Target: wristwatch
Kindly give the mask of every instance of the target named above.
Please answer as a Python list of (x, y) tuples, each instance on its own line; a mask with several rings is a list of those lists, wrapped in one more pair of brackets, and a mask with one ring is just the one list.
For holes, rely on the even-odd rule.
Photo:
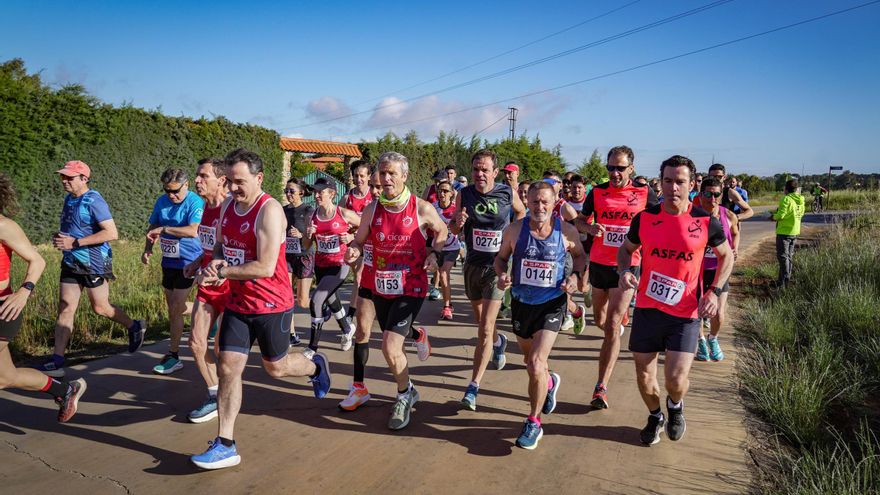
[(722, 289), (717, 287), (713, 285), (709, 287), (709, 291), (713, 292), (716, 296), (716, 297), (720, 297), (722, 293)]
[(630, 268), (626, 268), (628, 269), (621, 270), (617, 270), (618, 277), (623, 276), (623, 274), (627, 272), (631, 272), (632, 274), (632, 269)]
[(23, 283), (20, 287), (28, 290), (32, 292), (35, 290), (35, 285), (33, 282), (27, 281)]
[(219, 266), (217, 270), (217, 277), (218, 279), (222, 279), (225, 278), (223, 274), (222, 273), (223, 266)]

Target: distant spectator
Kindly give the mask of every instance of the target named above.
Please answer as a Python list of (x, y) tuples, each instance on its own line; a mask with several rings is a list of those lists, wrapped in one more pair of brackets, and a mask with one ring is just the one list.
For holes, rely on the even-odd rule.
[(689, 201), (693, 201), (695, 197), (699, 194), (701, 188), (701, 184), (703, 179), (703, 174), (698, 172), (695, 176), (695, 185), (693, 189), (689, 193)]
[(460, 182), (456, 181), (457, 170), (455, 165), (450, 164), (446, 166), (444, 170), (446, 174), (446, 178), (456, 192), (460, 190), (463, 186)]
[[(729, 176), (727, 186), (737, 191), (745, 202), (749, 201), (748, 195), (748, 191), (741, 187), (738, 180), (736, 176)], [(737, 204), (733, 204), (733, 209), (734, 213), (739, 213), (743, 210)]]
[(800, 232), (801, 220), (805, 211), (805, 199), (800, 193), (800, 187), (797, 179), (791, 179), (785, 183), (785, 195), (781, 200), (778, 208), (773, 214), (773, 218), (777, 223), (776, 234), (776, 252), (779, 265), (779, 274), (777, 282), (778, 287), (782, 288), (786, 286), (791, 279), (794, 249), (795, 242)]

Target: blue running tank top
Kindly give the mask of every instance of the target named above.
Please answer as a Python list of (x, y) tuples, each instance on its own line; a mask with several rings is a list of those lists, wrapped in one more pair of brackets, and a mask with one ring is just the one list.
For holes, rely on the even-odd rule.
[(531, 235), (528, 220), (524, 219), (513, 254), (512, 285), (511, 291), (514, 298), (525, 304), (534, 305), (542, 304), (560, 296), (564, 292), (561, 288), (565, 276), (564, 271), (566, 252), (560, 218), (553, 217), (553, 229), (546, 239), (538, 239)]

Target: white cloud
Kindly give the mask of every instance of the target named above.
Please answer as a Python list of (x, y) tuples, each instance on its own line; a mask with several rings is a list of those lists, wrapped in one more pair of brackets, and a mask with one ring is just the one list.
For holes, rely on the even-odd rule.
[(295, 138), (302, 139), (306, 137), (301, 133), (291, 133), (283, 136), (283, 137), (290, 138)]
[(306, 111), (311, 118), (320, 119), (330, 119), (344, 116), (352, 113), (352, 109), (341, 100), (331, 96), (324, 96), (311, 101), (306, 106)]

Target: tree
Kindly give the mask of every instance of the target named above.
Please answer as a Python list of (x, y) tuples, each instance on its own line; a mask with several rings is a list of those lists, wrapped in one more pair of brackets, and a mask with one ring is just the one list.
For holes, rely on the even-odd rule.
[(585, 159), (584, 160), (581, 166), (577, 171), (578, 174), (582, 176), (587, 180), (591, 182), (597, 182), (604, 178), (608, 178), (607, 171), (597, 148), (596, 150), (595, 148), (590, 157)]

